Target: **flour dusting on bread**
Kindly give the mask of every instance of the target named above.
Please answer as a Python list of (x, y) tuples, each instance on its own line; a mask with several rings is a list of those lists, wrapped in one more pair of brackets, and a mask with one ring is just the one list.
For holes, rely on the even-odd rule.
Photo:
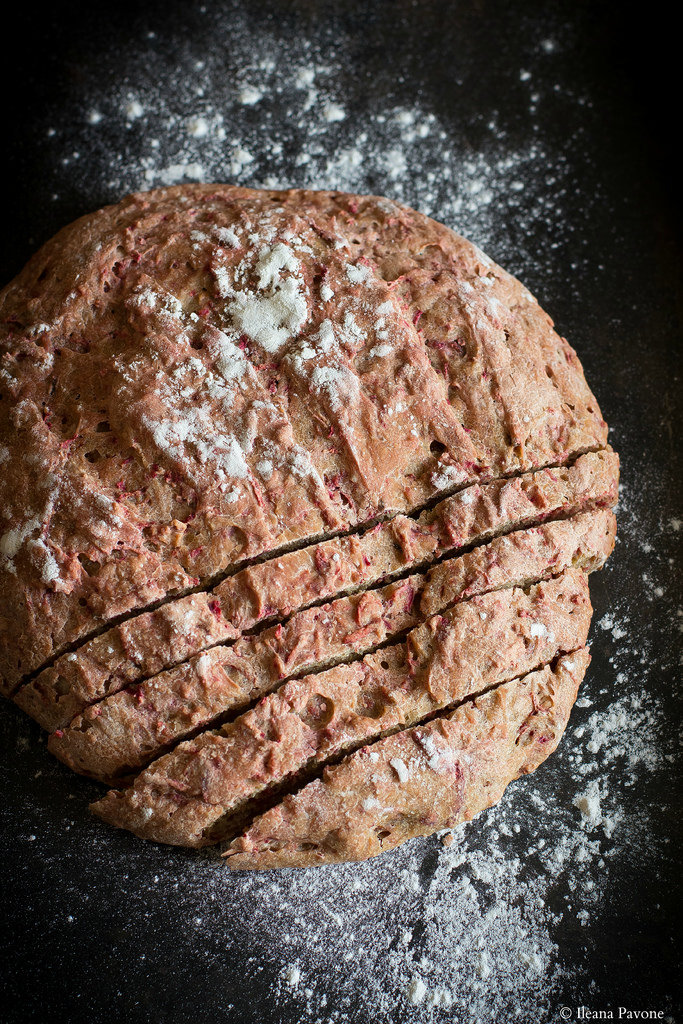
[[(381, 197), (317, 191), (260, 191), (223, 185), (192, 185), (135, 194), (62, 230), (0, 296), (3, 316), (0, 425), (8, 470), (0, 478), (0, 598), (1, 670), (3, 691), (51, 731), (50, 747), (66, 764), (119, 786), (94, 807), (101, 816), (146, 838), (190, 846), (229, 841), (231, 866), (306, 864), (370, 856), (488, 806), (516, 775), (538, 765), (558, 742), (583, 671), (590, 610), (585, 574), (601, 567), (613, 547), (618, 461), (576, 355), (526, 289), (469, 242), (416, 211)], [(360, 792), (365, 747), (378, 768), (385, 761), (396, 785), (391, 821), (374, 791), (351, 806), (347, 839), (312, 839), (300, 831), (264, 858), (245, 830), (330, 791), (327, 779), (345, 777)], [(485, 738), (467, 776), (468, 754), (438, 746), (455, 720)], [(530, 719), (502, 710), (515, 680), (535, 693), (534, 672), (546, 673)], [(563, 710), (551, 737), (539, 724), (556, 698)], [(333, 822), (343, 803), (320, 796), (319, 817)]]

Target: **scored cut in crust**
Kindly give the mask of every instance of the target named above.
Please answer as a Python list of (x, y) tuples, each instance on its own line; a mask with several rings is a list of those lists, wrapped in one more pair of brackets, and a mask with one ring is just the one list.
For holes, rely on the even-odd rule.
[(230, 647), (216, 646), (177, 667), (100, 701), (50, 737), (49, 750), (75, 770), (106, 781), (123, 777), (143, 765), (167, 747), (230, 712), (237, 712), (294, 676), (312, 672), (371, 650), (417, 626), (420, 620), (479, 593), (516, 586), (559, 574), (571, 566), (591, 571), (601, 566), (613, 548), (616, 523), (611, 510), (596, 510), (578, 516), (500, 537), (460, 558), (444, 562), (426, 575), (412, 575), (401, 581), (295, 614), (285, 624), (245, 638)]
[[(135, 195), (68, 226), (41, 250), (0, 296), (0, 679), (2, 690), (51, 732), (50, 749), (78, 771), (122, 785), (151, 760), (132, 789), (108, 796), (94, 808), (109, 820), (161, 841), (198, 845), (230, 835), (286, 786), (297, 788), (328, 759), (403, 727), (584, 646), (590, 617), (584, 574), (601, 566), (613, 547), (619, 459), (607, 446), (607, 430), (574, 352), (525, 288), (466, 241), (425, 216), (385, 199), (326, 192), (270, 192), (197, 184)], [(501, 622), (518, 611), (516, 596), (540, 580), (547, 589), (571, 579), (583, 618), (572, 623), (571, 641), (547, 640), (540, 663), (507, 653), (491, 676), (484, 662), (463, 681), (464, 650), (449, 651), (449, 685), (435, 705), (388, 719), (371, 697), (378, 663), (391, 665), (393, 695), (418, 685), (414, 647), (432, 622), (468, 620), (473, 650), (485, 658), (487, 632), (475, 609), (491, 604)], [(288, 697), (322, 681), (360, 702), (345, 733), (332, 713), (319, 746), (320, 717), (301, 711), (315, 753), (277, 744), (280, 725), (254, 756), (280, 767), (255, 783), (226, 764), (210, 784), (222, 795), (201, 828), (193, 818), (197, 803), (174, 767), (200, 779), (205, 747), (235, 736), (258, 711), (278, 707), (284, 731)], [(178, 808), (161, 823), (163, 800)]]
[(312, 762), (322, 762), (394, 729), (410, 725), (466, 697), (551, 661), (559, 652), (575, 650), (585, 644), (591, 612), (584, 573), (570, 570), (561, 577), (533, 587), (528, 595), (518, 588), (510, 594), (495, 592), (454, 607), (448, 614), (433, 617), (414, 629), (403, 644), (384, 649), (359, 661), (287, 684), (218, 733), (205, 733), (152, 764), (129, 789), (111, 792), (92, 807), (101, 816), (142, 836), (180, 845), (202, 846), (230, 835), (229, 812), (242, 811), (243, 804), (265, 788), (298, 773)]
[(17, 692), (14, 701), (48, 730), (62, 728), (87, 706), (218, 643), (233, 639), (274, 615), (280, 616), (350, 590), (365, 588), (405, 570), (426, 565), (455, 550), (485, 541), (496, 534), (586, 508), (609, 506), (616, 500), (617, 456), (611, 451), (581, 455), (572, 466), (540, 471), (504, 481), (469, 487), (446, 499), (414, 521), (400, 515), (377, 525), (366, 533), (327, 541), (269, 560), (237, 573), (210, 591), (169, 602), (156, 611), (139, 615), (87, 642), (75, 652), (61, 657)]
[(311, 866), (372, 857), (414, 837), (457, 826), (498, 801), (509, 781), (534, 770), (555, 749), (564, 730), (590, 658), (585, 647), (540, 670), (506, 684), (421, 727), (407, 730), (361, 750), (268, 812), (256, 818), (246, 833), (231, 844), (225, 854), (232, 870)]

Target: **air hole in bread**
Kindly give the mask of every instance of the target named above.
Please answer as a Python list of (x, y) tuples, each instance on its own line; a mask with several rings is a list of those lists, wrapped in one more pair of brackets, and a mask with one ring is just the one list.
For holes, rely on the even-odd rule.
[(88, 558), (85, 554), (82, 553), (78, 555), (78, 560), (85, 571), (90, 576), (96, 575), (100, 568), (99, 563)]
[(532, 743), (536, 734), (534, 729), (527, 729), (523, 727), (515, 742), (515, 746), (527, 746)]
[(299, 712), (299, 716), (309, 728), (319, 729), (324, 728), (332, 719), (334, 715), (334, 705), (333, 701), (317, 693), (307, 701), (305, 711)]
[(71, 681), (60, 675), (59, 675), (54, 685), (55, 690), (59, 696), (63, 696), (69, 693), (71, 689)]
[(383, 714), (385, 709), (386, 703), (381, 693), (369, 691), (361, 694), (357, 702), (357, 712), (364, 717), (374, 719), (379, 719)]

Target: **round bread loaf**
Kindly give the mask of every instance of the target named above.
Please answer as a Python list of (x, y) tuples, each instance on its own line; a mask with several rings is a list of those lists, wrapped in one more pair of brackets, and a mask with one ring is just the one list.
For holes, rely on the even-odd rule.
[[(371, 741), (381, 753), (384, 735), (465, 701), (500, 735), (506, 702), (479, 708), (476, 695), (492, 686), (576, 687), (582, 673), (559, 665), (564, 654), (584, 649), (590, 615), (567, 617), (588, 603), (584, 573), (604, 563), (613, 543), (618, 462), (607, 446), (607, 429), (575, 354), (525, 287), (446, 227), (387, 199), (328, 192), (262, 191), (194, 184), (134, 195), (68, 226), (42, 248), (0, 297), (0, 673), (3, 691), (52, 732), (51, 749), (76, 770), (123, 785), (97, 808), (104, 817), (148, 837), (192, 846), (231, 838), (286, 789), (306, 793), (329, 761), (348, 754), (353, 777), (355, 749)], [(235, 867), (314, 863), (380, 852), (360, 834), (374, 819), (365, 810), (342, 844), (303, 837), (297, 809), (297, 853), (273, 840), (260, 862), (258, 841), (241, 841)], [(442, 785), (459, 784), (442, 802), (449, 820), (486, 804), (477, 781), (465, 784), (452, 750)], [(210, 803), (206, 746), (225, 741), (233, 745), (219, 781), (221, 811), (207, 824), (191, 801)], [(308, 689), (289, 703), (311, 735), (283, 744), (287, 682), (303, 675)], [(462, 622), (452, 610), (476, 605), (491, 590), (498, 603), (466, 620), (473, 647), (463, 662)], [(414, 792), (408, 818), (383, 845), (445, 827), (443, 819), (415, 824)], [(149, 825), (169, 791), (188, 812), (175, 827)], [(497, 790), (541, 755), (518, 760), (505, 748)], [(256, 700), (272, 701), (268, 728), (242, 726)], [(461, 719), (457, 728), (444, 726), (438, 743), (462, 743)], [(179, 781), (179, 760), (192, 765), (193, 782)], [(239, 729), (262, 745), (246, 756)], [(563, 593), (527, 591), (541, 579)], [(522, 729), (517, 694), (509, 729)], [(235, 748), (251, 767), (235, 775)], [(521, 620), (536, 623), (519, 648)], [(562, 723), (572, 700), (558, 696)]]

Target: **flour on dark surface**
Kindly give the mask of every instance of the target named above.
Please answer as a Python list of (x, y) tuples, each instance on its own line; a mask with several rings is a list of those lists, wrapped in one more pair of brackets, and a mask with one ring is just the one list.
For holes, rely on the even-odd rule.
[[(216, 857), (143, 846), (89, 821), (84, 805), (97, 791), (54, 763), (39, 761), (65, 801), (63, 828), (73, 832), (80, 862), (106, 863), (135, 915), (164, 906), (184, 951), (207, 972), (239, 956), (245, 992), (260, 988), (264, 994), (254, 1020), (344, 1021), (554, 1020), (558, 993), (576, 984), (586, 998), (596, 982), (578, 965), (601, 921), (620, 861), (630, 859), (646, 875), (673, 856), (652, 818), (675, 811), (667, 781), (679, 739), (663, 710), (658, 681), (677, 664), (683, 619), (672, 570), (683, 510), (668, 507), (662, 478), (625, 463), (617, 552), (591, 586), (597, 608), (592, 631), (594, 657), (560, 750), (533, 776), (511, 785), (498, 806), (440, 839), (418, 841), (374, 862), (301, 872), (232, 877)], [(426, 99), (369, 95), (366, 82), (349, 89), (344, 41), (323, 53), (312, 40), (253, 31), (243, 14), (227, 23), (208, 10), (205, 34), (181, 39), (170, 57), (153, 34), (132, 42), (123, 79), (106, 67), (87, 73), (63, 124), (44, 123), (52, 160), (56, 203), (64, 188), (81, 196), (83, 212), (128, 192), (187, 181), (225, 181), (248, 186), (325, 188), (384, 194), (418, 208), (469, 238), (523, 280), (551, 290), (558, 263), (585, 274), (592, 260), (566, 216), (567, 196), (578, 187), (567, 155), (581, 140), (568, 136), (564, 150), (543, 138), (535, 118), (553, 89), (522, 64), (514, 88), (528, 115), (527, 137), (511, 139), (495, 116), (468, 134), (443, 120)], [(20, 843), (41, 847), (47, 877), (59, 870), (50, 853), (53, 824), (50, 803), (38, 796), (24, 811)], [(72, 927), (89, 894), (65, 879), (70, 914), (53, 928)], [(553, 60), (563, 42), (545, 37), (536, 42), (536, 60)], [(228, 985), (220, 1007), (227, 1020), (241, 1020)], [(36, 729), (28, 723), (20, 727), (21, 756), (27, 762), (26, 735), (35, 744)], [(589, 221), (600, 195), (581, 196), (583, 217)], [(577, 114), (588, 101), (568, 93), (563, 102)], [(98, 897), (114, 900), (113, 884)], [(571, 339), (581, 353), (582, 338)]]
[[(562, 199), (574, 185), (568, 174), (568, 157), (582, 132), (581, 124), (566, 140), (566, 152), (555, 152), (541, 140), (534, 120), (543, 99), (531, 72), (521, 69), (512, 86), (532, 125), (517, 145), (509, 139), (495, 110), (485, 122), (458, 129), (448, 125), (424, 103), (389, 94), (382, 98), (360, 77), (350, 88), (344, 39), (322, 50), (307, 38), (280, 38), (270, 30), (256, 35), (243, 12), (222, 20), (207, 10), (205, 30), (176, 40), (172, 59), (164, 55), (161, 32), (131, 45), (124, 79), (106, 67), (80, 71), (88, 80), (73, 99), (73, 110), (61, 129), (50, 123), (44, 126), (54, 152), (54, 199), (67, 189), (100, 203), (117, 201), (126, 192), (191, 181), (212, 181), (271, 188), (322, 188), (389, 195), (455, 228), (505, 265), (542, 262), (541, 252), (524, 251), (534, 232), (552, 230), (550, 250), (566, 244), (575, 227), (562, 219)], [(565, 100), (577, 112), (587, 103), (584, 97), (570, 95)], [(538, 42), (537, 52), (553, 53)]]

